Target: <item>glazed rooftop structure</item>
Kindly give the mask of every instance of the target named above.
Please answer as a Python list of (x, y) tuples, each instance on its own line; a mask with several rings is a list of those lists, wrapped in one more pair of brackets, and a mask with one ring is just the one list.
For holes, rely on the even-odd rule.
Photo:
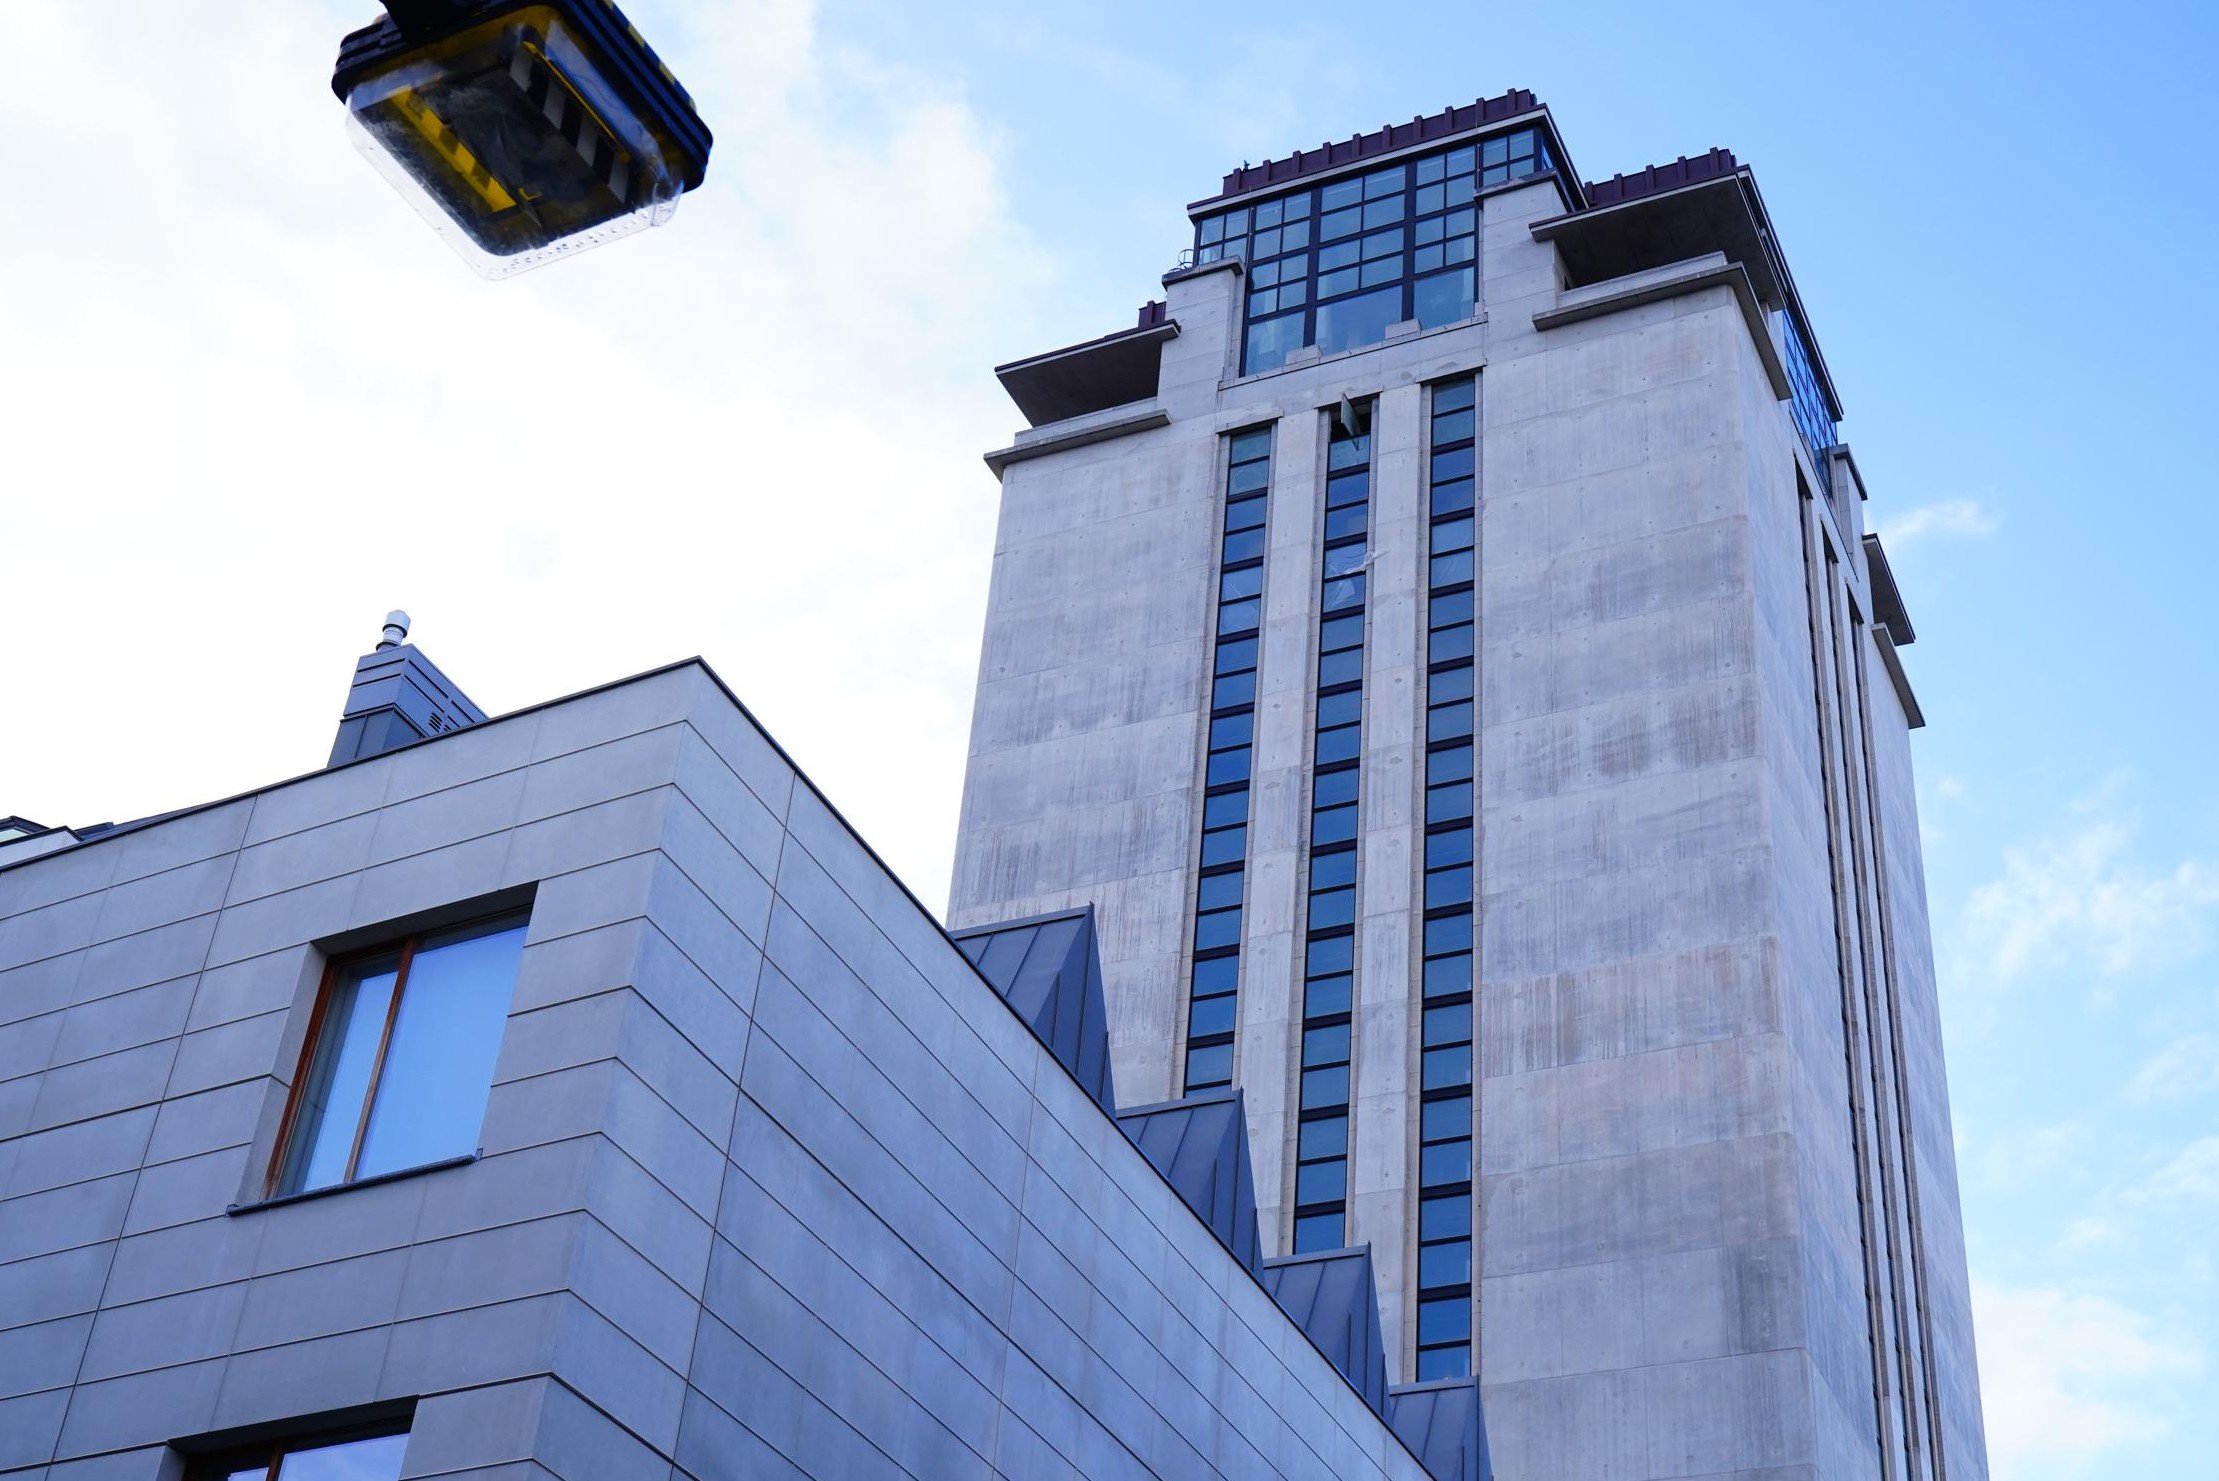
[(998, 369), (1028, 427), (987, 457), (1003, 496), (949, 918), (957, 926), (1091, 905), (1100, 924), (1111, 1059), (1120, 1088), (1142, 1098), (1242, 1093), (1266, 1256), (1369, 1251), (1389, 1380), (1478, 1379), (1504, 1478), (1979, 1478), (1985, 1459), (1909, 740), (1922, 718), (1901, 653), (1915, 635), (1877, 539), (1864, 529), (1865, 483), (1839, 429), (1841, 404), (1752, 171), (1720, 148), (1600, 181), (1580, 178), (1548, 108), (1521, 90), (1243, 168), (1189, 208), (1191, 243), (1133, 327)]

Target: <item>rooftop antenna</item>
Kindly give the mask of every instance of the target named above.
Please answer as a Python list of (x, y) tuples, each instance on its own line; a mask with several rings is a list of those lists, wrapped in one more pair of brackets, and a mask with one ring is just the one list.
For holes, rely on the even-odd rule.
[(406, 641), (411, 623), (409, 613), (396, 609), (389, 612), (386, 616), (377, 650), (382, 651), (400, 646)]

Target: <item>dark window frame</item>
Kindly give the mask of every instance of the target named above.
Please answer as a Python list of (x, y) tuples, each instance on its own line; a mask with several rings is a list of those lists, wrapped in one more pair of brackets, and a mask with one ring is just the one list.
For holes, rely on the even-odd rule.
[[(1476, 1321), (1470, 1309), (1477, 1256), (1477, 1219), (1470, 1214), (1476, 1151), (1477, 1084), (1474, 962), (1471, 943), (1478, 861), (1476, 820), (1478, 678), (1476, 644), (1438, 635), (1476, 632), (1476, 587), (1478, 380), (1476, 373), (1429, 386), (1427, 466), (1428, 490), (1424, 769), (1424, 820), (1419, 847), (1420, 957), (1418, 1072), (1420, 1111), (1416, 1202), (1457, 1197), (1468, 1206), (1465, 1229), (1428, 1240), (1420, 1217), (1412, 1219), (1414, 1376), (1420, 1381), (1470, 1375)], [(1423, 1313), (1451, 1302), (1464, 1303), (1464, 1336), (1425, 1342)], [(1424, 1285), (1428, 1252), (1460, 1248), (1463, 1279)], [(1429, 1152), (1461, 1145), (1464, 1178), (1427, 1182)], [(1466, 1103), (1466, 1122), (1444, 1135), (1427, 1135), (1426, 1109), (1459, 1101)], [(1465, 921), (1463, 949), (1429, 953), (1433, 923)], [(1463, 1053), (1464, 1079), (1429, 1084), (1437, 1055)], [(1447, 991), (1436, 991), (1435, 963), (1461, 963)], [(1463, 877), (1465, 892), (1454, 898), (1436, 898), (1436, 884)], [(1437, 763), (1449, 779), (1434, 782)], [(1442, 555), (1462, 555), (1463, 561), (1442, 562)]]
[[(1242, 375), (1276, 369), (1293, 349), (1320, 345), (1319, 313), (1392, 287), (1400, 289), (1394, 323), (1419, 318), (1427, 286), (1468, 273), (1470, 291), (1460, 295), (1464, 312), (1439, 324), (1470, 318), (1476, 298), (1480, 200), (1497, 189), (1542, 178), (1557, 169), (1545, 130), (1531, 125), (1460, 141), (1196, 220), (1193, 253), (1198, 264), (1238, 255), (1249, 267), (1240, 332)], [(1252, 351), (1269, 343), (1278, 357), (1267, 364), (1252, 364)], [(1354, 225), (1327, 238), (1328, 224), (1346, 220)], [(1358, 339), (1345, 348), (1361, 348), (1378, 340)], [(1250, 331), (1278, 325), (1261, 339)], [(1399, 231), (1399, 241), (1381, 240)]]
[(224, 1481), (261, 1463), (266, 1481), (280, 1481), (282, 1464), (288, 1456), (389, 1437), (411, 1435), (413, 1427), (413, 1416), (397, 1420), (381, 1420), (303, 1434), (293, 1434), (248, 1445), (235, 1445), (190, 1457), (186, 1467), (186, 1481)]
[[(1209, 698), (1204, 710), (1202, 794), (1203, 819), (1190, 920), (1186, 1010), (1181, 1027), (1180, 1076), (1183, 1093), (1231, 1084), (1234, 1073), (1233, 1045), (1237, 1035), (1240, 954), (1245, 905), (1245, 880), (1235, 887), (1239, 901), (1230, 905), (1209, 903), (1204, 894), (1220, 880), (1245, 874), (1248, 824), (1245, 804), (1241, 821), (1207, 825), (1210, 803), (1234, 796), (1247, 800), (1253, 785), (1254, 724), (1268, 539), (1269, 503), (1275, 455), (1276, 422), (1226, 432), (1216, 603), (1212, 617)], [(1231, 962), (1231, 985), (1208, 993), (1198, 991), (1205, 963)], [(1247, 736), (1213, 745), (1221, 720), (1248, 717)], [(1244, 576), (1254, 571), (1256, 592), (1227, 596), (1228, 576)], [(1234, 927), (1231, 941), (1202, 945), (1205, 924)], [(1213, 1021), (1223, 1014), (1228, 1026), (1196, 1034), (1197, 1021)], [(1264, 539), (1247, 539), (1252, 532), (1264, 532)], [(1236, 592), (1248, 583), (1230, 583)]]

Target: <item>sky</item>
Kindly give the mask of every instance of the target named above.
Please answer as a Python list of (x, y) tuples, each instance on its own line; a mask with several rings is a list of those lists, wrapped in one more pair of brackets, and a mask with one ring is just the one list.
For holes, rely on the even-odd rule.
[(1905, 658), (1930, 723), (1914, 740), (1995, 1476), (2007, 1481), (2209, 1476), (2219, 1436), (2219, 796), (2208, 443), (2219, 310), (2208, 64), (2219, 30), (2209, 8), (2135, 3), (1668, 7), (1640, 4), (1199, 7), (1156, 3), (630, 0), (627, 9), (693, 91), (718, 138), (706, 185), (665, 229), (499, 285), (478, 281), (350, 149), (326, 81), (338, 36), (375, 13), (367, 0), (198, 5), (133, 0), (0, 0), (0, 136), (14, 139), (0, 225), (0, 809), (54, 824), (125, 819), (245, 790), (322, 763), (352, 668), (391, 606), (412, 612), (417, 642), (491, 712), (522, 706), (697, 653), (707, 658), (924, 900), (944, 901), (998, 494), (979, 456), (1019, 426), (989, 367), (1124, 326), (1186, 242), (1182, 210), (1232, 167), (1519, 86), (1542, 96), (1588, 179), (1723, 144), (1753, 166), (1848, 412), (1844, 422), (1920, 637)]

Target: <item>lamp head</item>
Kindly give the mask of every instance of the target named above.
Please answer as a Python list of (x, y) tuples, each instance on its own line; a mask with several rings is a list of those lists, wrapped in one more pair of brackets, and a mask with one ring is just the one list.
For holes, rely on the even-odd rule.
[(359, 149), (479, 273), (502, 278), (668, 220), (683, 192), (701, 184), (712, 140), (686, 92), (611, 0), (386, 0), (387, 17), (344, 38), (332, 83)]

